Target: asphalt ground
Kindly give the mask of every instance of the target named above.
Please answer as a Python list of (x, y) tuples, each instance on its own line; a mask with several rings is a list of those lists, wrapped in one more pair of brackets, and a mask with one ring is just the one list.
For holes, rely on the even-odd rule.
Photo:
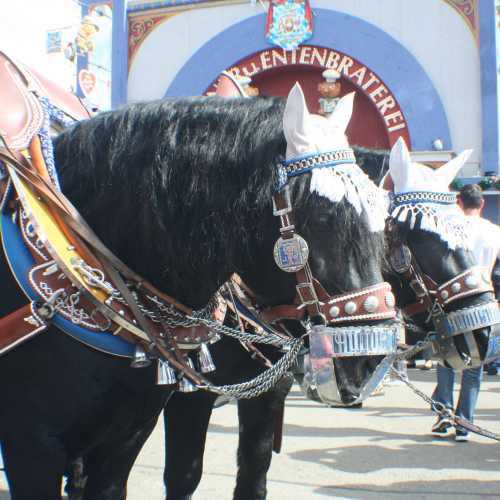
[[(432, 438), (430, 429), (435, 420), (426, 403), (404, 386), (387, 386), (382, 395), (369, 398), (362, 409), (352, 410), (327, 407), (305, 399), (296, 385), (287, 400), (282, 454), (275, 455), (268, 475), (268, 500), (345, 499), (500, 499), (500, 443), (474, 434), (468, 443), (458, 443), (451, 439)], [(231, 500), (235, 479), (238, 423), (235, 404), (229, 404), (214, 411), (207, 441), (204, 476), (193, 500)], [(138, 458), (129, 481), (128, 500), (163, 500), (163, 429), (161, 420)], [(500, 376), (485, 376), (476, 411), (476, 424), (500, 434)], [(410, 379), (427, 394), (431, 394), (435, 384), (435, 371), (409, 370)], [(4, 478), (0, 478), (0, 500), (10, 499)]]

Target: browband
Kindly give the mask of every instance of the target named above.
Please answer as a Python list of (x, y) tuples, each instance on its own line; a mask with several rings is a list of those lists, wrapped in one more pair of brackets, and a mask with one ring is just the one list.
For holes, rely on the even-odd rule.
[(392, 204), (394, 208), (405, 204), (428, 203), (448, 205), (456, 204), (457, 200), (457, 197), (455, 193), (447, 192), (438, 193), (434, 192), (419, 191), (417, 192), (408, 192), (395, 195), (392, 200)]
[(288, 177), (296, 176), (310, 171), (314, 168), (332, 167), (341, 164), (346, 164), (355, 163), (356, 161), (354, 153), (352, 149), (349, 148), (345, 149), (334, 151), (308, 155), (282, 162), (280, 166), (286, 173)]

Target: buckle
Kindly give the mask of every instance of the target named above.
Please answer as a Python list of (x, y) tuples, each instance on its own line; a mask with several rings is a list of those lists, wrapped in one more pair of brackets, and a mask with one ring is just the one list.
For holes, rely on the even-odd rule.
[(424, 282), (417, 276), (412, 280), (411, 280), (409, 284), (412, 289), (418, 298), (422, 298), (426, 296), (427, 294), (427, 289), (425, 286)]
[[(290, 194), (290, 190), (287, 184), (283, 189), (283, 190), (276, 194), (272, 197), (273, 209), (273, 216), (282, 216), (287, 214), (291, 212), (292, 210)], [(280, 197), (278, 196), (282, 196), (284, 200), (286, 205), (282, 208), (278, 208), (276, 204), (276, 197)]]
[[(296, 285), (296, 289), (300, 299), (303, 306), (311, 305), (319, 302), (314, 288), (313, 284), (309, 282), (310, 283), (300, 283)], [(307, 296), (309, 293), (309, 299)]]

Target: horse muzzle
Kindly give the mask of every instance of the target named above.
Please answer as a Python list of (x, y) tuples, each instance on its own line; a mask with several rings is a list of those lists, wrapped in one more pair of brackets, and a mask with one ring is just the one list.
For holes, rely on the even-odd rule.
[(389, 325), (371, 325), (342, 327), (312, 326), (309, 336), (310, 350), (304, 361), (304, 375), (303, 388), (306, 393), (308, 388), (315, 389), (322, 402), (329, 405), (351, 406), (359, 403), (366, 399), (380, 383), (389, 370), (396, 356), (397, 343), (404, 335), (404, 328), (398, 323), (393, 323)]
[(432, 355), (444, 360), (445, 364), (454, 369), (459, 370), (478, 367), (482, 364), (500, 356), (500, 309), (496, 300), (486, 303), (458, 310), (445, 314), (434, 316), (433, 320), (437, 335), (432, 347)]

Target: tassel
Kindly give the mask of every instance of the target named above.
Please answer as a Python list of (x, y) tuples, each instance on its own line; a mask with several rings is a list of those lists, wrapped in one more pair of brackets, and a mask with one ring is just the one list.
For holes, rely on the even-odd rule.
[(177, 379), (176, 374), (168, 362), (158, 359), (157, 372), (157, 380), (156, 385), (173, 385), (177, 383)]
[(213, 361), (210, 351), (208, 347), (205, 343), (202, 343), (199, 350), (198, 354), (198, 358), (200, 369), (202, 373), (209, 373), (215, 371), (216, 367)]
[(146, 353), (141, 345), (137, 344), (135, 347), (134, 356), (130, 364), (131, 368), (144, 368), (150, 366), (151, 362)]
[[(189, 393), (198, 390), (193, 384), (184, 374), (179, 382), (179, 391), (185, 393)], [(188, 356), (187, 360), (187, 364), (194, 370), (194, 366), (192, 361)]]

